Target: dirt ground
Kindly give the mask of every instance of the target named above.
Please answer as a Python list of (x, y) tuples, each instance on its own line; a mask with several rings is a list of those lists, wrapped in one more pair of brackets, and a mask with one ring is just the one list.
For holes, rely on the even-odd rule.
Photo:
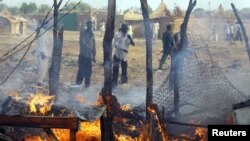
[[(212, 56), (219, 65), (230, 81), (233, 84), (241, 91), (245, 94), (249, 96), (250, 87), (247, 85), (250, 84), (250, 66), (246, 50), (243, 43), (237, 42), (231, 44), (223, 42), (216, 42), (216, 43), (207, 41), (211, 50)], [(118, 95), (118, 100), (123, 101), (120, 103), (133, 103), (135, 104), (141, 102), (145, 99), (146, 85), (146, 71), (145, 67), (146, 63), (146, 56), (145, 39), (135, 39), (136, 47), (129, 47), (128, 60), (128, 84), (119, 86), (121, 91), (114, 91), (114, 93)], [(64, 31), (64, 35), (63, 52), (61, 69), (60, 76), (60, 83), (63, 85), (70, 86), (74, 84), (77, 73), (78, 67), (77, 60), (79, 52), (79, 32)], [(96, 100), (96, 93), (101, 90), (103, 83), (103, 55), (102, 42), (103, 36), (101, 36), (99, 32), (95, 32), (96, 40), (96, 47), (97, 51), (96, 62), (93, 68), (92, 82), (91, 90), (87, 91), (86, 97), (89, 95), (95, 95), (91, 100)], [(161, 55), (162, 45), (161, 40), (158, 40), (156, 44), (153, 44), (153, 55), (154, 89), (158, 87), (166, 77), (170, 66), (170, 60), (168, 59), (163, 71), (157, 71)], [(16, 45), (26, 37), (13, 35), (0, 35), (0, 57), (8, 50)], [(36, 60), (28, 55), (25, 59), (25, 62), (33, 62), (26, 66), (21, 63), (20, 68), (25, 68), (30, 67), (31, 70), (36, 68)], [(9, 71), (4, 69), (6, 64), (1, 66), (1, 82), (4, 78), (4, 75)], [(11, 77), (9, 81), (4, 86), (12, 85), (16, 77)], [(4, 91), (0, 91), (2, 96), (7, 93)], [(35, 85), (35, 80), (32, 78), (34, 80), (29, 82), (34, 84), (29, 85)], [(17, 58), (21, 58), (20, 57), (22, 53), (19, 53)], [(34, 74), (29, 76), (25, 78), (34, 77)], [(124, 93), (129, 93), (128, 95), (124, 95)], [(0, 87), (0, 90), (4, 88)], [(33, 44), (34, 49), (35, 44)], [(66, 87), (66, 89), (70, 87)]]

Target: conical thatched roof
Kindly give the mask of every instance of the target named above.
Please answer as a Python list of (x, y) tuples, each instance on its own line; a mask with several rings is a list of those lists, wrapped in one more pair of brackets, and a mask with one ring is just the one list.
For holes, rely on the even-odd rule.
[[(170, 11), (167, 8), (167, 7), (163, 1), (162, 1), (155, 11), (154, 10), (152, 14), (150, 14), (150, 18), (153, 19), (158, 18), (165, 17), (169, 15), (170, 15)], [(143, 20), (143, 18), (142, 14), (136, 13), (132, 11), (129, 11), (125, 13), (124, 16), (124, 20)]]
[(133, 12), (133, 11), (129, 11), (125, 13), (124, 16), (124, 20), (142, 20), (143, 18), (142, 14), (136, 13)]
[(168, 11), (167, 7), (163, 1), (162, 1), (155, 11), (153, 11), (153, 12), (150, 16), (150, 18), (155, 19), (153, 18), (167, 17), (165, 16), (170, 15), (169, 10)]

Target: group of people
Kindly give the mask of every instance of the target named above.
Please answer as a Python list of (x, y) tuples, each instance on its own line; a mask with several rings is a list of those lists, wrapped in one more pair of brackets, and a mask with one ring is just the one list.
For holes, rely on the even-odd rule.
[[(89, 87), (90, 85), (91, 76), (92, 72), (92, 62), (95, 62), (96, 52), (96, 48), (95, 39), (92, 28), (93, 25), (91, 21), (87, 21), (87, 27), (85, 30), (81, 30), (80, 33), (80, 51), (78, 59), (78, 63), (79, 67), (76, 79), (76, 84), (79, 85), (82, 83), (83, 79), (85, 79), (85, 87)], [(127, 57), (128, 49), (130, 45), (135, 45), (135, 43), (131, 35), (127, 34), (129, 29), (128, 25), (123, 23), (120, 27), (119, 32), (115, 34), (114, 39), (114, 45), (115, 49), (113, 59), (113, 74), (112, 87), (116, 87), (118, 83), (119, 65), (121, 64), (122, 71), (121, 84), (126, 83), (128, 82), (127, 73)]]
[(241, 28), (238, 22), (237, 21), (235, 25), (231, 24), (230, 23), (228, 20), (225, 28), (226, 32), (226, 36), (225, 39), (226, 41), (230, 41), (237, 40), (242, 41), (242, 37)]
[[(82, 28), (80, 31), (80, 41), (79, 39), (80, 49), (78, 59), (78, 70), (75, 83), (80, 86), (84, 80), (84, 83), (86, 88), (90, 86), (91, 79), (92, 73), (92, 66), (93, 62), (96, 62), (96, 44), (95, 37), (93, 31), (93, 24), (91, 20), (86, 23), (86, 28)], [(112, 86), (115, 87), (118, 85), (119, 67), (121, 65), (121, 84), (128, 83), (127, 69), (128, 65), (127, 60), (128, 49), (130, 45), (135, 46), (135, 43), (133, 37), (133, 33), (131, 33), (132, 27), (124, 23), (122, 23), (119, 28), (119, 31), (115, 34), (113, 43), (115, 48), (113, 58)], [(41, 46), (47, 47), (47, 45), (44, 45), (46, 39), (42, 39), (37, 42), (38, 61), (40, 62), (38, 66), (40, 66), (39, 70), (39, 74), (38, 83), (41, 85), (45, 77), (47, 71), (41, 71), (49, 67), (49, 60), (47, 56), (51, 57), (52, 49), (49, 53), (46, 47), (43, 51)], [(159, 69), (162, 69), (162, 65), (165, 63), (167, 56), (173, 52), (173, 47), (175, 44), (173, 40), (173, 36), (172, 29), (168, 24), (166, 32), (164, 32), (162, 40), (163, 42), (163, 53), (162, 57), (160, 61)]]
[[(237, 22), (234, 24), (233, 24), (228, 21), (227, 22), (224, 29), (225, 37), (225, 41), (231, 42), (234, 41), (241, 41), (243, 40), (242, 35), (242, 31), (240, 26), (238, 22)], [(216, 25), (213, 25), (212, 29), (212, 33), (211, 40), (215, 41), (219, 41), (218, 30), (218, 29)]]

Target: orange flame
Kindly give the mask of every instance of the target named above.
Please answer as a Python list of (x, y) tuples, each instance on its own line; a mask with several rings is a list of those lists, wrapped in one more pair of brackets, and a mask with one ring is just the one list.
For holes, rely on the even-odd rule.
[(131, 108), (130, 104), (124, 104), (126, 105), (122, 105), (121, 108), (120, 106), (121, 110), (125, 111), (129, 111)]
[(44, 141), (46, 140), (42, 140), (41, 137), (37, 136), (26, 135), (24, 138), (25, 141)]
[(31, 114), (32, 113), (39, 113), (43, 115), (44, 115), (51, 110), (51, 106), (52, 106), (54, 100), (54, 96), (45, 95), (41, 93), (36, 93), (35, 95), (31, 95), (28, 99), (28, 102)]

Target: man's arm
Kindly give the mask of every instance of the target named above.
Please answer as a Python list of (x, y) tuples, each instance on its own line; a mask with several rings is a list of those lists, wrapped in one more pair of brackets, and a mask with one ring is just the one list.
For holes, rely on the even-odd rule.
[(128, 38), (130, 39), (130, 44), (134, 46), (135, 46), (135, 43), (132, 37), (128, 34)]

